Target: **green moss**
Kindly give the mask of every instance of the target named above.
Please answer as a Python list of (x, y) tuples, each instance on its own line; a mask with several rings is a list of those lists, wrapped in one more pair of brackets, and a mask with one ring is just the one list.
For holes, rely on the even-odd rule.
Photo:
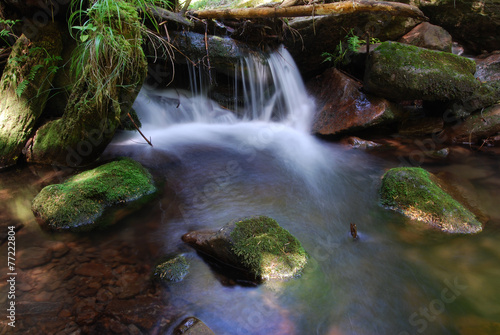
[(69, 179), (65, 183), (50, 185), (44, 188), (33, 200), (32, 209), (36, 216), (50, 229), (80, 231), (89, 230), (95, 227), (104, 210), (108, 207), (133, 201), (156, 192), (151, 175), (138, 163), (130, 159), (126, 158), (109, 163), (79, 174)]
[(472, 233), (481, 231), (481, 224), (472, 213), (452, 197), (440, 188), (435, 177), (427, 171), (421, 168), (407, 167), (401, 168), (394, 168), (386, 172), (382, 180), (382, 185), (380, 190), (381, 200), (382, 204), (411, 218), (426, 222), (444, 231), (452, 233)]
[(367, 88), (371, 92), (390, 98), (406, 100), (410, 99), (437, 100), (466, 100), (479, 86), (479, 82), (474, 78), (475, 62), (469, 59), (451, 54), (446, 52), (430, 50), (395, 42), (384, 42), (374, 50), (371, 56), (365, 80)]
[(154, 276), (164, 281), (173, 282), (178, 282), (182, 280), (188, 273), (189, 265), (185, 257), (181, 255), (160, 264), (156, 266)]
[(276, 278), (292, 277), (300, 274), (307, 261), (307, 254), (298, 240), (285, 229), (281, 227), (274, 219), (263, 216), (258, 216), (236, 222), (235, 227), (230, 236), (233, 242), (232, 250), (238, 257), (242, 259), (242, 263), (258, 276), (265, 279)]

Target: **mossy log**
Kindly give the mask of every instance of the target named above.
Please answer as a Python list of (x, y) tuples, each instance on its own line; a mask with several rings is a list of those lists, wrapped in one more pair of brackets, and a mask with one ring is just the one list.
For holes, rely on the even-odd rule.
[(282, 7), (267, 8), (269, 7), (253, 8), (227, 9), (219, 9), (195, 11), (189, 13), (197, 18), (206, 19), (240, 19), (263, 18), (296, 17), (307, 16), (329, 15), (333, 13), (337, 15), (355, 13), (378, 12), (387, 12), (396, 16), (409, 17), (428, 20), (425, 16), (417, 7), (406, 4), (392, 2), (362, 0), (346, 1), (326, 4)]
[(49, 24), (40, 29), (39, 33), (30, 39), (23, 35), (17, 40), (13, 47), (0, 81), (0, 168), (7, 167), (15, 164), (22, 153), (22, 149), (34, 131), (34, 127), (44, 108), (50, 89), (52, 80), (55, 72), (51, 70), (57, 65), (62, 49), (62, 44), (59, 29), (56, 24)]

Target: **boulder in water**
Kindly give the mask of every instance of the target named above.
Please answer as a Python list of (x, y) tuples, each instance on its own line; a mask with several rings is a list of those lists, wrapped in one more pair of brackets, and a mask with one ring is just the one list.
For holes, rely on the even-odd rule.
[(214, 332), (204, 323), (196, 317), (188, 317), (181, 322), (175, 329), (173, 333), (175, 335), (214, 335)]
[(422, 221), (444, 232), (451, 233), (476, 233), (482, 231), (482, 226), (477, 217), (449, 194), (442, 189), (436, 176), (419, 167), (402, 167), (388, 170), (383, 177), (380, 192), (382, 204), (390, 209), (397, 211), (412, 219)]
[[(124, 158), (81, 173), (72, 177), (62, 184), (54, 184), (46, 187), (33, 199), (32, 210), (41, 225), (51, 230), (60, 231), (88, 231), (100, 226), (112, 223), (118, 218), (117, 211), (122, 204), (133, 202), (137, 204), (142, 204), (156, 191), (151, 174), (137, 162), (127, 158)], [(128, 210), (135, 209), (129, 206)]]
[(429, 49), (448, 52), (452, 52), (452, 38), (450, 34), (445, 30), (438, 26), (426, 22), (420, 24), (414, 28), (400, 39), (399, 42), (416, 46)]
[(215, 231), (193, 231), (182, 236), (183, 241), (202, 253), (214, 258), (219, 262), (240, 270), (257, 280), (268, 279), (285, 279), (298, 276), (307, 262), (307, 254), (298, 240), (285, 229), (280, 226), (274, 219), (264, 216), (258, 216), (231, 222), (223, 227)]
[(187, 274), (188, 273), (189, 265), (184, 256), (180, 255), (173, 258), (161, 263), (161, 264), (157, 265), (154, 274), (154, 276), (165, 282), (177, 282), (182, 281)]
[(397, 105), (390, 102), (385, 99), (366, 95), (360, 91), (361, 84), (334, 68), (330, 68), (321, 75), (310, 80), (307, 84), (308, 91), (316, 100), (317, 111), (314, 117), (313, 126), (313, 131), (318, 134), (323, 135), (332, 135), (349, 132), (355, 130), (361, 130), (372, 126), (389, 123), (395, 120), (402, 110)]
[(475, 91), (479, 88), (480, 84), (474, 77), (476, 67), (475, 62), (469, 59), (448, 53), (425, 49), (395, 42), (384, 42), (371, 53), (367, 65), (364, 81), (366, 91), (389, 99), (404, 100), (450, 101), (451, 100), (464, 101)]

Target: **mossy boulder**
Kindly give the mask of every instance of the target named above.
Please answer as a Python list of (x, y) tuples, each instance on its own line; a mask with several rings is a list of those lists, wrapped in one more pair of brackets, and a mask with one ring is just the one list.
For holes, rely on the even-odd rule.
[(154, 276), (162, 281), (169, 282), (177, 282), (181, 281), (188, 273), (189, 265), (185, 257), (181, 255), (160, 263), (162, 264), (157, 265), (154, 272)]
[(431, 226), (449, 233), (476, 233), (482, 231), (482, 226), (474, 214), (466, 208), (445, 191), (441, 187), (437, 178), (426, 170), (416, 167), (402, 167), (388, 170), (383, 177), (380, 191), (381, 203), (388, 208), (399, 212), (412, 219), (422, 221), (427, 223)]
[(232, 222), (216, 231), (196, 231), (185, 234), (182, 239), (197, 250), (214, 258), (219, 262), (241, 270), (249, 274), (256, 280), (274, 279), (285, 279), (298, 276), (307, 262), (307, 254), (298, 240), (285, 229), (280, 226), (274, 219), (264, 216), (258, 216)]
[[(117, 218), (116, 211), (126, 203), (141, 204), (148, 200), (156, 191), (151, 174), (137, 162), (127, 158), (123, 158), (100, 166), (94, 169), (86, 171), (72, 177), (62, 184), (53, 184), (42, 189), (32, 202), (32, 211), (41, 225), (49, 230), (62, 231), (88, 231), (100, 226), (104, 226), (114, 222)], [(130, 209), (130, 204), (126, 207)]]
[(394, 42), (384, 42), (371, 53), (367, 64), (364, 81), (365, 85), (365, 90), (388, 99), (395, 100), (464, 101), (479, 88), (480, 84), (474, 77), (476, 67), (475, 62), (467, 58), (458, 56), (450, 53), (426, 49)]
[(36, 125), (45, 105), (50, 91), (51, 83), (58, 65), (62, 47), (61, 36), (59, 32), (60, 27), (52, 23), (40, 28), (39, 32), (30, 39), (24, 35), (18, 38), (13, 47), (0, 81), (0, 168), (14, 165), (21, 156), (25, 144), (33, 133)]

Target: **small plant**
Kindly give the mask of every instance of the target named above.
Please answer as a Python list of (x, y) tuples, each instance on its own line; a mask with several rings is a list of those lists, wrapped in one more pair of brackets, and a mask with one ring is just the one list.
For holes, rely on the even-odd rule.
[(3, 26), (4, 28), (0, 30), (0, 38), (4, 43), (10, 47), (11, 47), (13, 43), (12, 40), (18, 39), (17, 38), (17, 37), (12, 31), (13, 26), (19, 22), (21, 22), (21, 20), (16, 20), (4, 19), (0, 18), (0, 27)]
[[(359, 48), (367, 43), (366, 40), (362, 39), (358, 36), (354, 34), (352, 28), (345, 37), (345, 41), (340, 41), (336, 47), (333, 53), (328, 52), (324, 52), (321, 56), (325, 58), (323, 62), (332, 62), (334, 67), (343, 66), (347, 65), (350, 61), (350, 55), (358, 52)], [(382, 42), (377, 38), (369, 37), (370, 44), (378, 43)]]

